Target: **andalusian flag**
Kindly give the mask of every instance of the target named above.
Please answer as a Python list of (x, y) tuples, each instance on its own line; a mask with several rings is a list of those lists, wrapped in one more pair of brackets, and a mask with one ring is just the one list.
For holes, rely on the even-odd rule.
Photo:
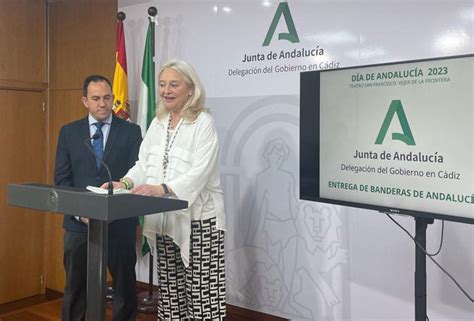
[(155, 67), (154, 58), (154, 40), (152, 36), (154, 28), (152, 18), (149, 18), (149, 22), (146, 39), (143, 61), (141, 77), (140, 91), (138, 113), (137, 118), (137, 122), (141, 127), (143, 136), (145, 135), (146, 131), (155, 115), (156, 103)]
[(117, 21), (116, 34), (116, 60), (113, 84), (114, 103), (113, 108), (116, 115), (122, 119), (129, 120), (130, 116), (128, 93), (127, 67), (125, 43), (125, 38), (124, 34), (123, 21)]
[[(140, 91), (137, 121), (141, 128), (143, 137), (144, 136), (155, 115), (156, 103), (155, 67), (154, 58), (154, 39), (152, 39), (152, 35), (154, 35), (154, 31), (153, 18), (149, 18), (149, 22), (146, 39), (143, 61), (141, 77)], [(143, 256), (149, 252), (150, 248), (145, 238), (143, 238), (142, 251)], [(140, 215), (140, 224), (143, 228), (144, 217)]]

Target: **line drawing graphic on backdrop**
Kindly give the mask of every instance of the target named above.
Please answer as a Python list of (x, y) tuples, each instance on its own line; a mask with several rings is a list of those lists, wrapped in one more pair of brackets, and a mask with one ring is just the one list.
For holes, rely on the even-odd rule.
[(178, 14), (174, 19), (173, 24), (174, 26), (173, 31), (172, 38), (176, 39), (176, 42), (174, 48), (174, 56), (177, 57), (182, 57), (183, 50), (182, 49), (182, 42), (179, 40), (184, 38), (183, 33), (183, 19), (184, 19), (182, 14)]
[(344, 228), (339, 207), (298, 200), (298, 152), (297, 148), (298, 136), (298, 101), (296, 96), (274, 96), (257, 100), (242, 109), (239, 98), (235, 98), (238, 112), (224, 133), (221, 155), (222, 177), (227, 214), (227, 282), (230, 302), (294, 320), (323, 320), (334, 321), (343, 319), (342, 293), (345, 278), (343, 268), (347, 261), (347, 247), (343, 238)]
[[(169, 60), (170, 59), (169, 54), (170, 48), (171, 18), (167, 16), (162, 19), (162, 26), (161, 28), (157, 28), (157, 30), (162, 32), (161, 33), (162, 39), (159, 39), (154, 43), (161, 44), (161, 48), (158, 49), (162, 51), (160, 56), (162, 61), (158, 62), (159, 61), (155, 61), (158, 67), (159, 68), (161, 64)], [(160, 33), (161, 32), (157, 32), (159, 38)], [(155, 56), (155, 60), (156, 58), (158, 56)]]
[[(343, 248), (341, 231), (343, 227), (340, 217), (340, 207), (321, 204), (317, 207), (310, 203), (303, 202), (299, 215), (298, 234), (300, 238), (298, 250), (296, 272), (298, 281), (295, 280), (293, 288), (297, 290), (294, 294), (294, 300), (298, 305), (298, 311), (306, 310), (305, 315), (312, 320), (343, 320), (342, 299), (342, 266), (347, 263), (347, 250)], [(313, 295), (306, 295), (312, 291)]]
[(281, 137), (277, 137), (265, 145), (263, 156), (269, 166), (257, 174), (255, 185), (255, 196), (249, 217), (249, 223), (247, 232), (246, 245), (262, 247), (271, 259), (280, 269), (286, 291), (284, 297), (291, 292), (291, 287), (296, 263), (297, 233), (295, 222), (298, 209), (298, 200), (296, 196), (295, 179), (293, 174), (280, 168), (289, 156), (290, 149)]

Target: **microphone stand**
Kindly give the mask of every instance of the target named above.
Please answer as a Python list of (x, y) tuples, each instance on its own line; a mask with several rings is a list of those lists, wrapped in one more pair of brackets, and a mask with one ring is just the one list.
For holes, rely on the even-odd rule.
[(101, 157), (97, 157), (97, 156), (92, 148), (89, 143), (90, 140), (95, 140), (99, 138), (99, 134), (94, 134), (92, 137), (88, 138), (84, 141), (84, 144), (87, 148), (92, 154), (95, 158), (99, 159), (100, 162), (102, 166), (106, 169), (108, 176), (108, 183), (107, 187), (108, 191), (108, 195), (113, 195), (113, 185), (111, 172), (108, 166)]
[[(95, 158), (98, 158), (102, 166), (106, 169), (108, 176), (108, 183), (107, 187), (108, 191), (108, 195), (113, 195), (113, 188), (112, 177), (111, 172), (107, 164), (103, 161), (102, 157), (97, 157), (94, 151), (90, 145), (90, 141), (93, 140), (100, 138), (99, 134), (94, 134), (92, 137), (88, 138), (84, 141), (84, 144), (88, 150), (89, 151), (90, 151)], [(112, 301), (113, 299), (113, 287), (107, 286), (106, 291), (106, 300), (108, 301)]]

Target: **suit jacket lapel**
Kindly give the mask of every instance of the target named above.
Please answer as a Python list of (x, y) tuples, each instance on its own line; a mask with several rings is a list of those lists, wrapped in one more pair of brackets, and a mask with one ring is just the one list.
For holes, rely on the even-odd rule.
[[(86, 116), (82, 121), (80, 127), (80, 141), (85, 142), (87, 138), (90, 138), (90, 131), (88, 117)], [(89, 151), (87, 153), (87, 157), (90, 162), (96, 167), (96, 163), (94, 154)], [(86, 143), (92, 148), (91, 138)]]
[(118, 120), (117, 122), (116, 116), (114, 116), (113, 115), (110, 129), (105, 148), (103, 158), (105, 162), (107, 158), (110, 153), (111, 150), (115, 140), (120, 130), (121, 125)]

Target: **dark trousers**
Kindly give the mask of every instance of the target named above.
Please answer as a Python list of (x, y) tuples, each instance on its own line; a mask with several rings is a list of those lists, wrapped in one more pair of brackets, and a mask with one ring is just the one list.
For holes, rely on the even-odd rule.
[[(108, 257), (108, 268), (112, 276), (114, 292), (112, 306), (113, 321), (134, 321), (136, 317), (137, 304), (136, 293), (136, 276), (135, 272), (136, 256), (135, 248), (136, 232), (136, 225), (133, 223), (122, 221), (109, 224)], [(66, 286), (64, 292), (62, 311), (62, 321), (85, 321), (86, 305), (87, 265), (87, 233), (74, 232), (65, 230), (64, 239), (64, 265), (66, 276)]]

